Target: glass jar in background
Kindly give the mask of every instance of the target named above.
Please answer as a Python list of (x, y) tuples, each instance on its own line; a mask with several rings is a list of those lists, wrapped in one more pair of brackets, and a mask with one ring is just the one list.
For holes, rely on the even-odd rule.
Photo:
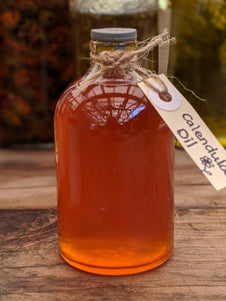
[[(73, 35), (75, 52), (74, 61), (74, 74), (76, 78), (80, 78), (82, 76), (89, 66), (89, 35), (91, 28), (118, 27), (136, 28), (141, 41), (157, 34), (157, 22), (158, 0), (114, 0), (116, 1), (108, 0), (70, 0), (70, 9), (73, 26)], [(157, 50), (155, 50), (152, 56), (149, 57), (149, 67), (152, 69), (157, 70)]]
[(37, 0), (6, 0), (0, 2), (0, 53), (1, 57), (0, 66), (0, 145), (3, 146), (34, 144), (53, 141), (53, 114), (57, 100), (61, 92), (68, 84), (71, 79), (72, 70), (71, 65), (72, 50), (71, 45), (71, 32), (68, 3), (68, 0), (51, 0), (47, 1)]
[[(169, 73), (180, 79), (186, 87), (192, 90), (200, 97), (207, 99), (207, 101), (203, 102), (197, 99), (178, 85), (178, 87), (185, 96), (189, 100), (224, 147), (226, 147), (226, 17), (226, 0), (172, 0), (172, 22), (171, 26), (172, 30), (172, 36), (177, 36), (177, 43), (171, 52)], [(173, 84), (177, 85), (176, 80)]]

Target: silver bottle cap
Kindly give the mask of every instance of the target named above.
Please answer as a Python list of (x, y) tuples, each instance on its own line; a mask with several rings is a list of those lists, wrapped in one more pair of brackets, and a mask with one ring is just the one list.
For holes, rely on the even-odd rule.
[(132, 40), (135, 40), (137, 37), (137, 30), (132, 28), (103, 28), (99, 29), (92, 29), (91, 32), (91, 37), (93, 40), (111, 42), (124, 42)]

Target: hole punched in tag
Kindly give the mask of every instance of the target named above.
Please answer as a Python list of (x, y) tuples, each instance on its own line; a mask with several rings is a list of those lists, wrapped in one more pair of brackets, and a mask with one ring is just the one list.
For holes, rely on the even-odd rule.
[[(172, 88), (172, 85), (167, 78), (167, 77), (162, 74), (161, 75), (157, 75), (151, 76), (152, 77), (148, 80), (143, 80), (143, 82), (147, 90), (148, 90), (146, 95), (151, 102), (153, 104), (162, 110), (169, 111), (175, 111), (179, 109), (182, 103), (182, 97), (178, 90)], [(142, 90), (142, 85), (140, 85), (140, 86)]]
[(161, 92), (157, 93), (159, 94), (159, 98), (164, 101), (166, 102), (170, 102), (172, 100), (172, 96), (166, 91)]

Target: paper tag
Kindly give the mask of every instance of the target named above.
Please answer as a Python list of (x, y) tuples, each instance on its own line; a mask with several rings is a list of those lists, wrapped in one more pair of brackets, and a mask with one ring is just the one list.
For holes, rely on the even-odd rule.
[[(167, 78), (164, 74), (158, 75), (167, 86), (169, 93), (158, 93), (142, 82), (138, 84), (152, 104), (174, 134), (184, 148), (211, 183), (215, 188), (217, 190), (223, 189), (226, 185), (226, 152), (222, 145), (218, 141), (191, 105)], [(159, 83), (154, 79), (149, 79), (150, 83), (156, 87), (161, 88)]]

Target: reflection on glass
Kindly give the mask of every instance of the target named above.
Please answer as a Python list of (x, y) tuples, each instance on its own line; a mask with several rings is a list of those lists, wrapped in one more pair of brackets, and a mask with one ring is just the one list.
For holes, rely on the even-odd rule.
[(63, 94), (58, 104), (55, 117), (58, 190), (58, 214), (60, 251), (65, 260), (74, 266), (93, 272), (111, 274), (127, 274), (139, 270), (138, 266), (142, 266), (142, 270), (156, 266), (168, 258), (173, 246), (173, 137), (171, 132), (136, 84), (127, 82), (111, 80), (110, 82), (92, 84), (83, 92), (79, 92), (75, 84)]

